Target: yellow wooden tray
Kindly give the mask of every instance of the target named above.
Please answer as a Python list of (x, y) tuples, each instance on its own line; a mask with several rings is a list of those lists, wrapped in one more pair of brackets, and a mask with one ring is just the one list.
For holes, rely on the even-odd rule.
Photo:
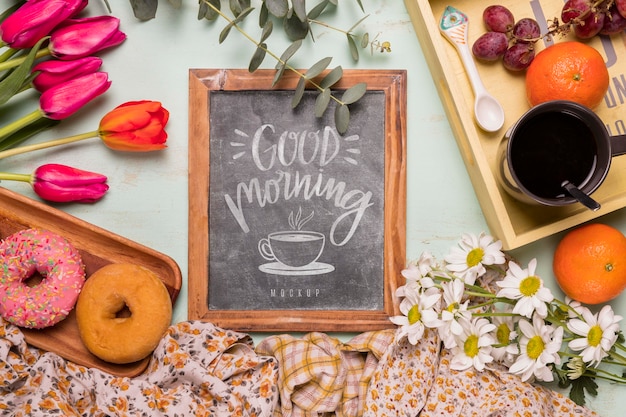
[[(469, 19), (469, 46), (486, 30), (482, 21), (482, 11), (493, 2), (486, 0), (404, 0), (444, 106), (459, 148), (491, 233), (503, 243), (504, 249), (513, 249), (593, 219), (626, 206), (626, 156), (613, 158), (610, 171), (604, 183), (592, 196), (603, 205), (599, 211), (593, 212), (578, 204), (562, 207), (537, 206), (520, 203), (510, 197), (497, 183), (495, 175), (497, 146), (504, 133), (529, 107), (525, 93), (525, 74), (506, 71), (501, 62), (487, 63), (476, 62), (485, 87), (503, 104), (505, 111), (505, 124), (498, 132), (488, 133), (478, 128), (473, 119), (473, 92), (457, 51), (439, 32), (439, 23), (446, 7), (451, 6), (465, 13)], [(587, 43), (597, 49), (606, 60), (611, 82), (605, 100), (596, 110), (612, 135), (626, 133), (625, 109), (626, 91), (626, 35), (595, 37)], [(510, 8), (517, 20), (526, 17), (535, 18), (541, 25), (561, 14), (563, 0), (544, 0), (529, 2), (503, 0), (498, 3)], [(571, 34), (566, 37), (554, 38), (554, 43), (577, 39)], [(548, 45), (543, 42), (537, 42), (537, 52)]]
[[(45, 229), (64, 237), (78, 250), (85, 265), (86, 278), (103, 266), (112, 263), (133, 263), (149, 269), (162, 279), (174, 304), (181, 288), (182, 280), (180, 269), (173, 259), (152, 249), (100, 228), (47, 205), (0, 187), (0, 239), (20, 230), (31, 228)], [(91, 354), (81, 341), (74, 310), (68, 317), (56, 325), (41, 330), (21, 328), (27, 342), (36, 347), (56, 353), (62, 357), (80, 365), (97, 368), (115, 375), (131, 377), (143, 373), (149, 362), (149, 356), (139, 361), (127, 364), (115, 364), (104, 361)]]

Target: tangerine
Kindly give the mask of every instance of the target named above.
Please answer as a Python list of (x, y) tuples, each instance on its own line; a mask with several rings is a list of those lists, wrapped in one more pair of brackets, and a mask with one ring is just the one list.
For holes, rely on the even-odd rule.
[(558, 284), (566, 295), (575, 300), (588, 304), (597, 304), (606, 302), (617, 297), (626, 288), (626, 236), (620, 231), (608, 225), (597, 223), (593, 223), (575, 229), (567, 233), (558, 244), (554, 254), (553, 269)]
[(543, 102), (555, 100), (567, 100), (576, 102), (592, 109), (598, 106), (609, 88), (609, 74), (602, 55), (594, 48), (586, 44), (576, 41), (568, 41), (566, 42), (556, 43), (540, 51), (531, 63), (526, 72), (526, 90), (528, 102), (533, 106)]

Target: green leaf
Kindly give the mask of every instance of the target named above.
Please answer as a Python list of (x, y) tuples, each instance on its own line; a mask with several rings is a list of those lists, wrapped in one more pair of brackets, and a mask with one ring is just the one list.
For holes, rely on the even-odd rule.
[(360, 44), (362, 48), (366, 48), (368, 46), (369, 42), (369, 33), (366, 32), (362, 37), (361, 39), (361, 43)]
[(370, 16), (368, 15), (366, 15), (356, 22), (347, 32), (349, 33), (351, 32), (358, 26), (366, 19)]
[(336, 7), (338, 4), (338, 0), (329, 0), (331, 4), (335, 5)]
[(285, 68), (285, 64), (278, 63), (281, 65), (277, 65), (276, 70), (272, 84), (272, 87), (276, 85), (282, 76), (284, 72)]
[(182, 5), (182, 0), (168, 0), (168, 1), (172, 7), (176, 8), (174, 9), (179, 9)]
[(229, 0), (229, 5), (230, 9), (234, 16), (238, 16), (245, 10), (249, 8), (250, 8), (250, 0)]
[(326, 57), (317, 62), (312, 66), (309, 69), (306, 73), (306, 79), (310, 79), (314, 78), (320, 74), (327, 68), (330, 63), (332, 59), (332, 57)]
[(310, 10), (307, 16), (309, 20), (310, 19), (313, 20), (318, 18), (325, 9), (329, 3), (329, 0), (324, 0), (318, 4)]
[(584, 406), (586, 402), (585, 399), (585, 391), (593, 396), (597, 396), (597, 390), (598, 386), (593, 377), (587, 376), (581, 376), (571, 382), (572, 387), (569, 396), (577, 405)]
[[(280, 58), (280, 60), (284, 63), (286, 63), (297, 51), (301, 46), (302, 44), (302, 40), (296, 40), (284, 51)], [(283, 65), (279, 62), (276, 67), (277, 69), (279, 65)]]
[[(211, 21), (216, 20), (219, 16), (218, 10), (221, 10), (221, 0), (205, 0), (200, 2), (199, 10), (197, 19), (200, 20), (205, 19)], [(214, 7), (214, 8), (210, 7), (209, 4)]]
[(249, 66), (249, 72), (251, 73), (257, 70), (263, 61), (266, 55), (267, 45), (263, 42), (256, 50), (251, 59)]
[(259, 27), (265, 27), (265, 26), (269, 20), (269, 12), (268, 10), (265, 2), (263, 2), (261, 6), (261, 9), (259, 13)]
[(220, 33), (219, 38), (219, 42), (220, 44), (225, 40), (229, 33), (232, 28), (245, 19), (246, 16), (250, 14), (254, 9), (252, 8), (248, 8), (244, 10), (237, 16), (237, 17), (228, 23), (225, 27)]
[(357, 62), (359, 59), (359, 52), (356, 44), (352, 35), (348, 34), (347, 35), (347, 39), (351, 55), (354, 61)]
[(57, 125), (61, 121), (44, 118), (41, 118), (36, 121), (27, 125), (18, 131), (4, 138), (0, 143), (0, 151), (4, 151), (22, 143), (29, 138), (53, 126)]
[(341, 101), (345, 104), (350, 104), (354, 103), (360, 99), (366, 93), (367, 89), (367, 84), (363, 82), (355, 85), (346, 90), (342, 96)]
[(263, 28), (261, 36), (259, 43), (264, 43), (271, 34), (273, 30), (273, 22), (269, 19)]
[(133, 10), (134, 16), (138, 19), (144, 21), (153, 19), (156, 15), (158, 4), (158, 0), (130, 0), (130, 3)]
[(0, 83), (0, 106), (4, 104), (21, 89), (25, 81), (31, 74), (31, 69), (37, 54), (42, 44), (48, 40), (48, 37), (44, 37), (35, 44), (24, 61), (18, 66), (13, 69), (10, 74), (3, 79)]
[(287, 13), (289, 9), (288, 2), (287, 0), (265, 0), (264, 3), (268, 9), (269, 13), (278, 18), (283, 18)]
[(340, 80), (343, 74), (342, 66), (338, 66), (332, 70), (324, 77), (320, 83), (320, 86), (324, 89), (331, 87), (333, 85)]
[(335, 110), (335, 125), (337, 129), (340, 134), (345, 134), (348, 128), (350, 119), (350, 113), (349, 109), (347, 105), (338, 105)]
[(307, 16), (305, 4), (305, 0), (292, 0), (293, 8), (294, 11), (296, 16), (298, 17), (301, 22), (307, 22)]
[(297, 107), (301, 100), (304, 94), (306, 83), (306, 79), (301, 77), (298, 82), (292, 99), (292, 108), (293, 108)]
[(362, 11), (364, 12), (364, 8), (362, 4), (362, 1), (360, 0), (356, 0)]
[(325, 89), (317, 96), (315, 104), (315, 117), (322, 117), (328, 106), (330, 102), (331, 97), (331, 93), (330, 89)]
[(284, 30), (289, 39), (293, 40), (304, 39), (307, 35), (309, 31), (309, 25), (308, 20), (303, 23), (291, 8), (283, 19)]

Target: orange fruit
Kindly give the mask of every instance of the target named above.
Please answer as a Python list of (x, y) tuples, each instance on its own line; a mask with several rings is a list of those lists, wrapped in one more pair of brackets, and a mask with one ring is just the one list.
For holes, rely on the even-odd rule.
[(626, 236), (620, 231), (610, 226), (603, 224), (595, 223), (579, 227), (567, 233), (559, 243), (554, 254), (553, 269), (557, 282), (565, 294), (571, 298), (587, 304), (597, 304), (606, 302), (618, 296), (626, 286)]
[(528, 68), (526, 74), (526, 90), (528, 102), (533, 106), (543, 102), (554, 100), (567, 100), (576, 102), (592, 109), (599, 105), (608, 89), (609, 83), (609, 74), (602, 55), (594, 48), (586, 44), (576, 41), (569, 41), (554, 44), (540, 51), (535, 57)]

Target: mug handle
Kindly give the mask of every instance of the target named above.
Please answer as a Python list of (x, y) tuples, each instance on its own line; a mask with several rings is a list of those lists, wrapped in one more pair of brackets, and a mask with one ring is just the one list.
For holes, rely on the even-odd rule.
[(266, 238), (261, 238), (258, 244), (258, 249), (263, 258), (269, 261), (275, 261), (277, 260), (271, 249), (271, 247), (268, 239)]

